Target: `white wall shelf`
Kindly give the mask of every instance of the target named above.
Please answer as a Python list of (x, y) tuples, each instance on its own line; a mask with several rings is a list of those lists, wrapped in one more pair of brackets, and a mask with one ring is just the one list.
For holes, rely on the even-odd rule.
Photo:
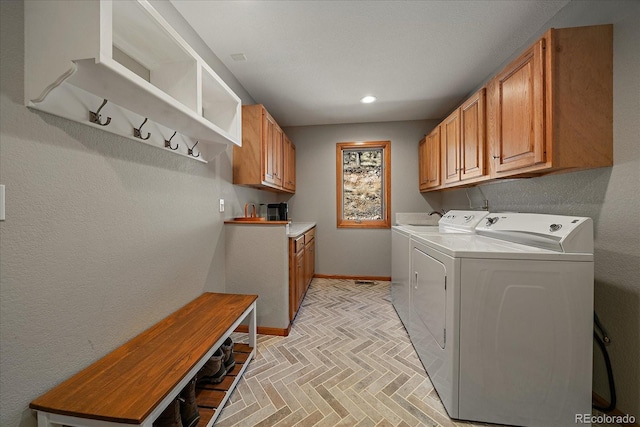
[[(146, 0), (88, 0), (80, 2), (66, 0), (51, 2), (26, 0), (25, 8), (25, 103), (29, 107), (85, 124), (201, 161), (213, 158), (232, 144), (241, 145), (242, 137), (241, 100)], [(102, 124), (111, 118), (108, 125), (103, 126), (89, 122), (90, 112), (96, 112), (106, 98), (107, 102), (100, 112)], [(151, 136), (145, 140), (135, 137), (133, 129), (138, 127), (148, 118), (141, 131), (143, 137)], [(176, 135), (171, 141), (174, 150), (165, 146), (175, 131)], [(192, 156), (187, 150), (197, 144)]]

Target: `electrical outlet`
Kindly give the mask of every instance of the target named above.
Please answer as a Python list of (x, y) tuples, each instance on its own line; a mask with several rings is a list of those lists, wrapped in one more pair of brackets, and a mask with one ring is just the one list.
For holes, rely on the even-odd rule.
[(224, 212), (225, 208), (224, 199), (220, 199), (219, 202), (219, 212)]

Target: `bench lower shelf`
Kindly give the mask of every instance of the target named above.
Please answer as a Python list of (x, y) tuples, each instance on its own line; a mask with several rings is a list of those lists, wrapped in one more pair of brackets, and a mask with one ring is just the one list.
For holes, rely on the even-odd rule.
[(212, 384), (198, 385), (196, 391), (196, 400), (199, 408), (200, 420), (196, 427), (209, 427), (213, 425), (217, 419), (233, 391), (242, 377), (250, 362), (255, 355), (255, 349), (246, 344), (234, 343), (234, 356), (236, 363), (235, 367), (227, 373), (223, 381), (217, 384)]

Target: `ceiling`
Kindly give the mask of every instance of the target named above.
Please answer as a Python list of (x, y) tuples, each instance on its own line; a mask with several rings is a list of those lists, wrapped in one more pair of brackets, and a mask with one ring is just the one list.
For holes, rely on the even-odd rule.
[[(542, 28), (569, 0), (526, 1), (522, 0), (414, 1), (228, 1), (172, 0), (174, 6), (232, 73), (257, 103), (263, 103), (281, 126), (291, 126), (431, 119), (441, 119)], [(358, 101), (365, 95), (374, 95), (378, 100), (372, 104), (362, 104)], [(243, 53), (247, 60), (237, 61), (231, 57)]]

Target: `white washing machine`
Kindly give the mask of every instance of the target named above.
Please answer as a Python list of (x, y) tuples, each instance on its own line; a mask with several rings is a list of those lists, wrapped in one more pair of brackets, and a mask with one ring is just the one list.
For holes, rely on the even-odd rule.
[(391, 293), (392, 303), (405, 327), (409, 332), (410, 326), (410, 300), (411, 246), (410, 237), (415, 234), (450, 233), (473, 233), (476, 226), (488, 213), (484, 211), (451, 210), (438, 221), (437, 225), (429, 224), (426, 214), (398, 214), (396, 219), (397, 225), (392, 227), (392, 272)]
[(410, 334), (412, 342), (449, 415), (457, 419), (526, 426), (575, 426), (575, 414), (591, 413), (593, 290), (593, 224), (590, 218), (515, 213), (511, 214), (489, 214), (476, 229), (476, 234), (425, 234), (412, 236)]

